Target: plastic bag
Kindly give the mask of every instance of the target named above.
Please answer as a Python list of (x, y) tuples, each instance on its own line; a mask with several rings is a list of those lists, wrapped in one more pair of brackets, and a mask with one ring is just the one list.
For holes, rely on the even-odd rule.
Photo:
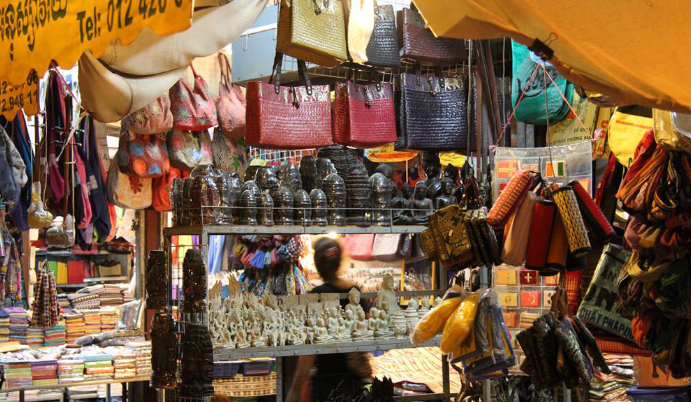
[(53, 214), (45, 210), (43, 202), (41, 198), (41, 183), (39, 182), (32, 183), (31, 204), (28, 209), (28, 214), (27, 219), (30, 228), (46, 228), (50, 227), (53, 220)]
[(479, 297), (478, 293), (473, 293), (464, 299), (451, 317), (447, 321), (444, 328), (440, 346), (443, 353), (448, 354), (453, 352), (455, 346), (462, 343), (473, 329), (478, 307), (478, 301)]
[(450, 297), (446, 299), (438, 306), (423, 316), (423, 317), (417, 325), (411, 337), (411, 341), (414, 345), (418, 345), (427, 342), (442, 331), (447, 321), (460, 305), (463, 299), (459, 293), (458, 296)]

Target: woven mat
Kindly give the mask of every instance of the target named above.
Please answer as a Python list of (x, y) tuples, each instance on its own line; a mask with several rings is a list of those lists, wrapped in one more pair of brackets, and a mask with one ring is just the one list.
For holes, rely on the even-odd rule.
[[(387, 351), (384, 355), (371, 359), (373, 375), (379, 378), (387, 377), (391, 378), (394, 383), (401, 381), (408, 381), (427, 384), (430, 389), (435, 393), (443, 393), (442, 367), (442, 353), (438, 347), (405, 349)], [(461, 382), (460, 375), (452, 368), (450, 368), (450, 386), (451, 394), (455, 395), (461, 387)]]

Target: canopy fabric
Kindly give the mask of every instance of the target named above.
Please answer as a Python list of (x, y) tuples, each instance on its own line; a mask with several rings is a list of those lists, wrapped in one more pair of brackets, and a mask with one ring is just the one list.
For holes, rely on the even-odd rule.
[(549, 46), (554, 52), (550, 62), (569, 80), (591, 91), (601, 93), (618, 104), (633, 104), (688, 113), (691, 112), (691, 55), (684, 44), (691, 40), (691, 25), (687, 22), (691, 12), (691, 2), (680, 0), (585, 0), (568, 2), (547, 0), (412, 0), (435, 35), (447, 37), (473, 39), (490, 39), (508, 36), (529, 47), (538, 39)]
[(150, 103), (163, 94), (181, 78), (194, 58), (213, 54), (238, 38), (256, 19), (264, 9), (268, 0), (235, 0), (227, 4), (195, 12), (192, 26), (188, 30), (164, 37), (157, 36), (152, 31), (146, 30), (127, 47), (114, 43), (97, 59), (89, 53), (84, 53), (80, 59), (79, 84), (83, 105), (100, 122), (115, 122)]

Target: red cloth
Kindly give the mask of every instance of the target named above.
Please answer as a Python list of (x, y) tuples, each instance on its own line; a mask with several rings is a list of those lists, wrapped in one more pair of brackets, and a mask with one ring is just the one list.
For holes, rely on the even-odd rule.
[(77, 260), (67, 261), (68, 277), (68, 284), (78, 284), (84, 282), (84, 261)]

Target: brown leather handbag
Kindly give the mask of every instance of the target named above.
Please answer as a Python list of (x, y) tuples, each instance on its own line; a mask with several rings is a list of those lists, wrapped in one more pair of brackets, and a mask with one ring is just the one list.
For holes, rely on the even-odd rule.
[(394, 110), (393, 89), (391, 83), (381, 83), (362, 85), (356, 84), (352, 81), (336, 82), (334, 108), (334, 125), (333, 134), (335, 143), (362, 148), (370, 148), (397, 141), (397, 136)]
[(433, 65), (449, 65), (458, 64), (466, 60), (466, 52), (464, 40), (459, 39), (441, 38), (435, 37), (433, 33), (426, 27), (423, 19), (417, 10), (414, 7), (410, 8), (405, 8), (397, 12), (399, 37), (399, 42), (402, 46), (401, 51), (401, 59), (406, 62)]
[(283, 54), (277, 52), (274, 63), (275, 79), (274, 84), (259, 82), (249, 82), (247, 87), (246, 144), (263, 148), (284, 149), (321, 148), (332, 144), (332, 132), (330, 90), (328, 85), (311, 85), (304, 60), (298, 60), (298, 71), (304, 86), (292, 87), (281, 87), (280, 82)]

